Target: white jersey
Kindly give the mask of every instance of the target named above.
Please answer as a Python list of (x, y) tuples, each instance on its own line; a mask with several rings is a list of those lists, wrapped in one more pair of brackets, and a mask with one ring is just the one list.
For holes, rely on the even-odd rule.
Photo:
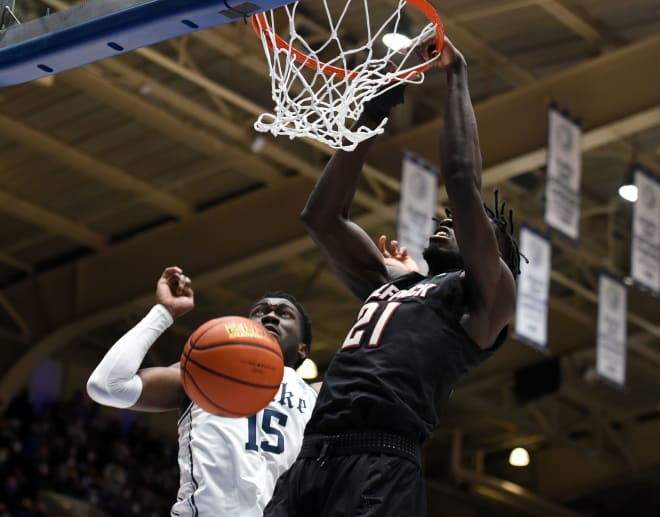
[(213, 415), (190, 403), (178, 420), (180, 485), (176, 501), (171, 511), (171, 516), (210, 517), (260, 517), (273, 492), (277, 478), (293, 464), (301, 447), (305, 425), (309, 419), (316, 400), (316, 392), (300, 378), (292, 368), (285, 367), (282, 383), (278, 392), (269, 405), (250, 418), (231, 418)]

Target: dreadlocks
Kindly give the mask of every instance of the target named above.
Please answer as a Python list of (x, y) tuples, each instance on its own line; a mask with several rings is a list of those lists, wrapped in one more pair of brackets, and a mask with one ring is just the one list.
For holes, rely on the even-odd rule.
[(498, 230), (497, 236), (500, 249), (503, 259), (510, 269), (514, 276), (520, 275), (520, 258), (527, 260), (520, 252), (517, 242), (514, 237), (513, 211), (509, 208), (508, 213), (508, 218), (505, 211), (506, 205), (505, 200), (500, 207), (499, 200), (499, 193), (497, 189), (494, 192), (494, 210), (490, 208), (484, 203), (484, 209)]
[[(497, 228), (496, 235), (501, 254), (503, 259), (516, 278), (520, 273), (520, 260), (521, 256), (528, 263), (527, 258), (519, 252), (518, 244), (513, 235), (514, 230), (513, 217), (513, 212), (510, 208), (507, 215), (505, 212), (506, 208), (506, 201), (499, 205), (499, 193), (497, 189), (494, 192), (495, 203), (494, 210), (489, 207), (484, 203), (483, 205), (487, 214)], [(453, 218), (451, 210), (445, 207), (445, 212), (448, 218)], [(439, 218), (433, 217), (433, 221), (440, 222)]]

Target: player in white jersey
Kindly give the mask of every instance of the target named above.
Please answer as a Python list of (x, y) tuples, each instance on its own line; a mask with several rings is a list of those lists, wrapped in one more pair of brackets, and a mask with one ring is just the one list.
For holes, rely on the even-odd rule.
[(145, 411), (163, 411), (184, 408), (178, 421), (180, 485), (176, 501), (171, 512), (171, 516), (212, 517), (259, 517), (273, 492), (276, 479), (295, 461), (301, 445), (304, 428), (311, 414), (316, 398), (316, 391), (302, 380), (294, 370), (307, 355), (311, 341), (311, 322), (304, 309), (293, 296), (283, 292), (268, 293), (257, 300), (247, 316), (261, 323), (278, 339), (283, 352), (285, 368), (280, 390), (267, 407), (249, 418), (228, 418), (207, 413), (186, 398), (181, 383), (179, 365), (139, 369), (150, 347), (175, 319), (194, 308), (194, 296), (190, 280), (178, 266), (165, 269), (157, 284), (155, 305), (144, 319), (118, 340), (103, 358), (88, 380), (87, 391), (93, 400), (107, 406)]
[[(198, 515), (261, 516), (263, 508), (271, 496), (277, 479), (295, 460), (302, 442), (302, 432), (308, 419), (315, 400), (315, 394), (310, 393), (311, 388), (291, 369), (287, 367), (278, 395), (265, 409), (248, 418), (225, 418), (214, 416), (190, 402), (179, 420), (179, 451), (180, 485), (177, 502), (172, 509), (172, 515), (181, 516)], [(197, 461), (206, 457), (209, 461)], [(217, 446), (220, 440), (223, 446)]]

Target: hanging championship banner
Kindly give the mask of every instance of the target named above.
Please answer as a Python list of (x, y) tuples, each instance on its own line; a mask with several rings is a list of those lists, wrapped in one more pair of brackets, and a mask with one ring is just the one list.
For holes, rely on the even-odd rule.
[(581, 127), (552, 107), (548, 115), (548, 140), (545, 221), (553, 229), (574, 240), (579, 239), (580, 213), (581, 155)]
[(521, 271), (518, 281), (517, 300), (515, 324), (515, 333), (520, 340), (543, 350), (547, 347), (547, 327), (551, 264), (551, 245), (549, 240), (537, 232), (523, 225), (520, 234), (520, 251), (528, 259), (529, 263), (522, 260), (520, 266)]
[(631, 275), (634, 281), (643, 288), (648, 289), (660, 296), (660, 181), (638, 169), (635, 173), (635, 183), (638, 189), (638, 198), (634, 205), (633, 224), (631, 248)]
[(619, 281), (606, 274), (602, 274), (599, 279), (599, 292), (596, 372), (605, 379), (623, 387), (625, 382), (626, 362), (626, 332), (627, 294), (625, 286)]
[(407, 153), (404, 157), (402, 169), (400, 200), (397, 229), (399, 245), (407, 247), (410, 257), (416, 261), (422, 273), (426, 272), (427, 266), (422, 256), (423, 251), (428, 244), (429, 238), (433, 232), (435, 224), (432, 218), (436, 216), (437, 204), (437, 172), (430, 167), (424, 165)]

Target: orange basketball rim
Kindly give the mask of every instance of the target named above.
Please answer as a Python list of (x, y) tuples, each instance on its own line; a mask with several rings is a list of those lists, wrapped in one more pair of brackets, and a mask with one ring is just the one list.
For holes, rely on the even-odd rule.
[[(273, 48), (273, 39), (277, 48), (289, 51), (297, 62), (313, 70), (320, 70), (327, 75), (353, 80), (361, 74), (358, 72), (325, 63), (294, 48), (271, 30), (267, 23), (265, 13), (261, 12), (251, 17), (252, 25), (257, 35), (264, 40), (271, 49)], [(444, 45), (444, 31), (441, 19), (435, 9), (425, 0), (406, 0), (406, 3), (422, 12), (434, 26), (437, 37), (436, 48), (436, 55), (440, 54)], [(392, 78), (396, 80), (406, 80), (423, 73), (432, 65), (428, 62), (402, 72)]]

